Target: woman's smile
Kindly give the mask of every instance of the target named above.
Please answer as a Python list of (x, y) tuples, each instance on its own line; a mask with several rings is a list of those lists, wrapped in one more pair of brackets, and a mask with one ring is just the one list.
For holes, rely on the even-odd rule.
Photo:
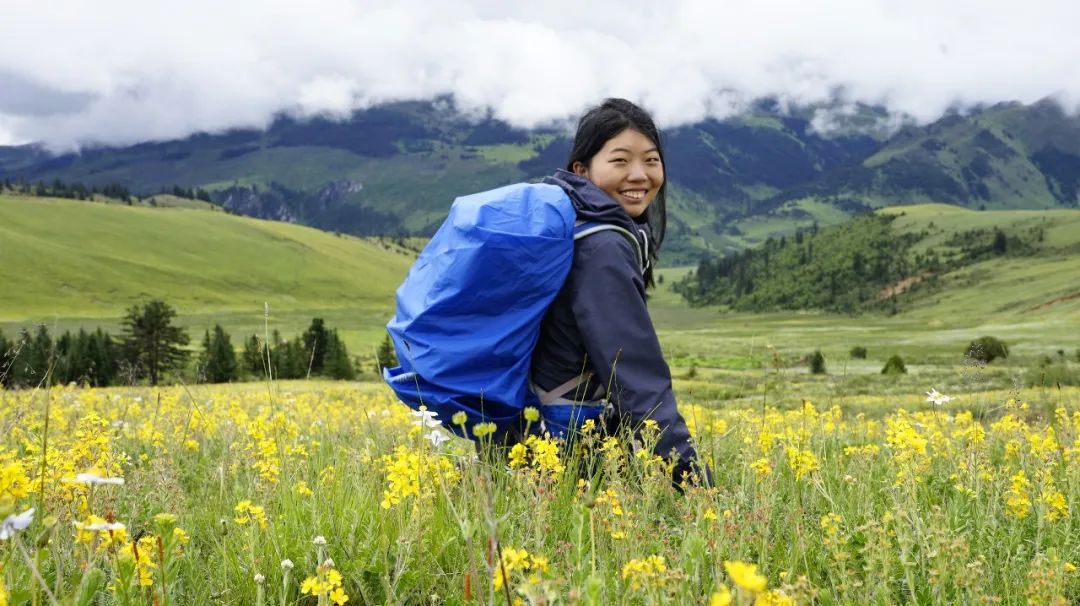
[(579, 162), (575, 167), (576, 173), (587, 178), (618, 202), (631, 217), (637, 219), (643, 215), (655, 198), (665, 179), (664, 169), (658, 146), (648, 137), (635, 129), (627, 128), (608, 141), (587, 166)]

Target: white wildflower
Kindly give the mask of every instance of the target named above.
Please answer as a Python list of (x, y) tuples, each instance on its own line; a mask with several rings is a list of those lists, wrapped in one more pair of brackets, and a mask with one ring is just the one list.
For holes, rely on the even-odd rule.
[(940, 406), (952, 400), (952, 397), (938, 392), (936, 388), (932, 388), (930, 391), (926, 392), (928, 402), (932, 402), (936, 406)]
[(7, 516), (0, 525), (0, 540), (6, 540), (14, 536), (16, 532), (27, 528), (33, 520), (34, 508), (31, 508), (20, 514), (12, 514)]
[(424, 435), (423, 437), (431, 442), (433, 446), (437, 448), (451, 439), (443, 433), (438, 430), (433, 430), (429, 433)]
[(294, 565), (290, 559), (286, 559), (281, 561), (280, 565), (283, 571), (287, 571), (293, 569)]
[(437, 419), (437, 413), (433, 411), (429, 411), (425, 407), (421, 407), (421, 409), (410, 413), (413, 416), (418, 418), (413, 424), (421, 427), (434, 428), (438, 427), (442, 424)]
[(121, 477), (104, 477), (91, 473), (81, 473), (76, 475), (73, 479), (65, 479), (66, 482), (73, 483), (78, 483), (92, 485), (123, 485), (125, 480)]

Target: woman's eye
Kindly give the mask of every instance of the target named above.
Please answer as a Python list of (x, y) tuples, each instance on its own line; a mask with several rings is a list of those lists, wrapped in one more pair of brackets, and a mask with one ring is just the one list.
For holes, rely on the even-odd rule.
[(624, 158), (615, 158), (611, 160), (611, 162), (616, 163), (625, 163), (628, 161)]
[(653, 158), (649, 158), (645, 161), (650, 164), (656, 164), (660, 163), (660, 159), (655, 157)]

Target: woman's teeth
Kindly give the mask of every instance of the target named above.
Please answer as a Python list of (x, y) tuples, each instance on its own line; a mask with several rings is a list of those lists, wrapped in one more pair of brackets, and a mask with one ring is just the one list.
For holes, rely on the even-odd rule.
[(629, 198), (637, 200), (644, 199), (646, 192), (643, 190), (632, 190), (620, 192), (623, 196)]

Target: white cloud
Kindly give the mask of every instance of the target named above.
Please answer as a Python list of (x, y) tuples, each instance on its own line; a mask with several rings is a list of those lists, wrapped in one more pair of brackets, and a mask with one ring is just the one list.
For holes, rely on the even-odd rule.
[(784, 103), (876, 102), (921, 121), (932, 120), (951, 107), (1011, 100), (1031, 102), (1053, 94), (1075, 106), (1080, 98), (1080, 41), (1073, 31), (1080, 20), (1080, 4), (1069, 0), (950, 0), (849, 0), (726, 2), (707, 0), (508, 3), (486, 0), (431, 2), (418, 0), (200, 1), (167, 4), (130, 0), (96, 2), (9, 0), (0, 45), (0, 142), (41, 140), (58, 149), (96, 141), (121, 144), (239, 126), (265, 126), (276, 112), (337, 116), (381, 102), (451, 95), (464, 112), (490, 111), (495, 116), (526, 127), (567, 119), (607, 95), (625, 96), (646, 103), (666, 127), (739, 111), (754, 97), (776, 96)]
[(28, 142), (19, 138), (14, 134), (14, 127), (13, 120), (2, 115), (0, 115), (0, 146), (16, 145)]

